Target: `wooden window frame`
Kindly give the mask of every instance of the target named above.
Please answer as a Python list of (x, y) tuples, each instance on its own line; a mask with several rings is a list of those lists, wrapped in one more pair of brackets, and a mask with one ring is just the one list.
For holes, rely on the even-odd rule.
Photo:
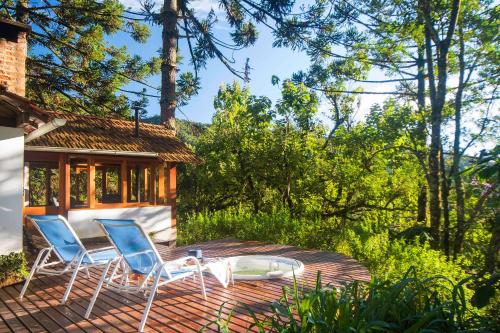
[[(158, 206), (172, 206), (173, 211), (175, 208), (176, 187), (175, 180), (175, 164), (171, 163), (164, 163), (158, 160), (144, 157), (114, 156), (79, 154), (60, 153), (52, 152), (39, 152), (25, 151), (25, 162), (56, 162), (59, 166), (59, 207), (52, 206), (24, 207), (25, 214), (57, 214), (66, 215), (68, 211), (78, 210), (139, 207)], [(120, 165), (121, 175), (121, 203), (98, 203), (95, 197), (95, 167), (103, 164)], [(70, 208), (70, 172), (71, 168), (70, 163), (71, 159), (86, 160), (88, 176), (87, 180), (88, 196), (88, 207)], [(149, 200), (146, 202), (128, 202), (128, 178), (127, 174), (129, 166), (137, 164), (148, 167), (150, 171), (148, 178)], [(158, 188), (156, 188), (156, 174), (158, 171)]]
[[(103, 162), (96, 158), (94, 165), (94, 197), (95, 199), (94, 206), (98, 208), (102, 206), (107, 207), (107, 205), (115, 204), (119, 204), (123, 203), (123, 185), (124, 185), (122, 172), (123, 164), (127, 162), (116, 160), (113, 162)], [(95, 196), (95, 176), (96, 168), (103, 167), (102, 192), (104, 196), (106, 189), (106, 182), (107, 184), (106, 176), (107, 172), (106, 171), (111, 165), (113, 168), (117, 167), (119, 171), (119, 185), (118, 183), (120, 198), (120, 202), (107, 202), (109, 203), (98, 202)]]
[[(28, 203), (30, 203), (30, 197), (32, 186), (30, 179), (30, 174), (33, 168), (41, 168), (45, 169), (45, 177), (44, 181), (46, 190), (45, 197), (45, 202), (48, 203), (50, 202), (52, 196), (50, 180), (50, 174), (48, 170), (57, 169), (59, 173), (58, 177), (60, 178), (61, 176), (59, 168), (58, 161), (51, 160), (47, 160), (43, 161), (25, 161), (25, 165), (29, 164), (28, 174), (23, 176), (29, 178), (27, 179), (28, 185), (28, 190), (27, 197), (24, 198), (24, 202), (29, 204), (26, 207), (33, 208), (46, 207), (59, 208), (59, 206), (51, 205), (50, 204), (33, 206)], [(60, 187), (61, 183), (59, 180), (59, 191), (61, 190)], [(58, 202), (60, 198), (59, 193), (57, 198)]]

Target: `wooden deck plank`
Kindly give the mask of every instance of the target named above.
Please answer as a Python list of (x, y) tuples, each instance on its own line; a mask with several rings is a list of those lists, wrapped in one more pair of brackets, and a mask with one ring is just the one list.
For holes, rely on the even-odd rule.
[(15, 313), (11, 311), (10, 310), (4, 303), (0, 297), (0, 318), (2, 321), (3, 326), (2, 327), (2, 332), (5, 328), (8, 332), (12, 331), (17, 332), (29, 332), (29, 331), (22, 323), (17, 317)]
[[(68, 332), (74, 333), (78, 333), (85, 332), (84, 330), (73, 323), (66, 318), (63, 313), (58, 311), (57, 306), (55, 306), (54, 302), (46, 301), (51, 297), (44, 297), (44, 289), (37, 289), (35, 294), (33, 291), (33, 284), (31, 284), (28, 289), (24, 297), (28, 299), (32, 304), (45, 314), (61, 328)], [(16, 285), (15, 288), (19, 295), (21, 290), (22, 285)], [(38, 295), (43, 295), (42, 297)]]
[(37, 320), (37, 311), (35, 310), (31, 313), (23, 306), (18, 302), (17, 295), (12, 295), (6, 291), (14, 287), (9, 287), (7, 288), (0, 289), (0, 297), (10, 309), (11, 311), (15, 313), (17, 317), (30, 332), (43, 332), (48, 330)]
[[(108, 333), (129, 332), (136, 332), (147, 300), (139, 295), (122, 295), (103, 287), (89, 320), (83, 317), (101, 274), (100, 269), (92, 269), (89, 279), (82, 273), (74, 284), (68, 303), (64, 305), (59, 304), (70, 276), (38, 276), (34, 278), (22, 303), (17, 298), (21, 285), (11, 286), (0, 290), (0, 332), (104, 332)], [(235, 285), (224, 289), (211, 275), (205, 275), (208, 300), (202, 298), (197, 282), (191, 279), (162, 286), (154, 301), (146, 326), (146, 332), (195, 332), (207, 325), (207, 332), (217, 331), (217, 326), (214, 322), (223, 303), (222, 314), (225, 319), (231, 311), (233, 316), (230, 327), (235, 332), (245, 332), (253, 321), (244, 306), (248, 306), (262, 318), (269, 309), (269, 303), (281, 297), (283, 285), (293, 286), (292, 278), (260, 281), (236, 281)], [(275, 245), (258, 242), (244, 242), (232, 239), (226, 239), (172, 249), (158, 244), (159, 252), (166, 260), (185, 256), (189, 248), (201, 248), (205, 258), (256, 254), (279, 255), (301, 260), (305, 265), (305, 270), (297, 279), (298, 285), (307, 288), (313, 287), (319, 269), (322, 273), (322, 281), (338, 286), (347, 281), (357, 280), (368, 281), (370, 277), (367, 270), (353, 259), (339, 254), (329, 252), (303, 249), (282, 245)]]
[[(99, 295), (98, 300), (100, 300), (104, 297), (108, 297), (108, 300), (114, 304), (123, 308), (123, 303), (119, 302), (125, 299), (129, 301), (129, 309), (133, 312), (126, 312), (129, 314), (133, 314), (134, 328), (138, 327), (140, 322), (146, 301), (145, 299), (133, 294), (126, 295), (122, 295), (112, 291), (106, 290), (104, 286)], [(153, 320), (157, 320), (160, 324), (164, 325), (166, 321), (167, 321), (167, 325), (177, 332), (182, 332), (186, 330), (188, 326), (181, 324), (180, 325), (175, 321), (175, 315), (169, 311), (162, 308), (151, 307), (150, 317)], [(80, 282), (91, 288), (97, 284), (100, 276), (96, 274), (95, 278), (92, 278), (93, 274), (91, 274), (91, 278)], [(158, 331), (163, 332), (160, 328)], [(88, 296), (89, 301), (91, 296)], [(165, 318), (172, 318), (168, 320)]]
[[(62, 281), (59, 279), (53, 279), (50, 277), (43, 277), (34, 281), (35, 286), (44, 290), (47, 295), (46, 300), (50, 302), (50, 304), (58, 309), (62, 314), (64, 316), (74, 323), (79, 324), (83, 321), (85, 330), (94, 332), (99, 331), (105, 331), (108, 333), (115, 333), (123, 331), (113, 327), (111, 323), (105, 321), (100, 317), (90, 322), (84, 319), (84, 314), (87, 309), (75, 302), (71, 303), (71, 302), (66, 305), (61, 305), (60, 302), (63, 296), (65, 290), (63, 285), (58, 285)], [(92, 326), (88, 325), (92, 323)]]

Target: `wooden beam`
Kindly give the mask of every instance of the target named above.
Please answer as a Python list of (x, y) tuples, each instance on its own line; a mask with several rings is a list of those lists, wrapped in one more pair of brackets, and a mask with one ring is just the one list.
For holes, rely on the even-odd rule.
[(121, 199), (122, 197), (121, 202), (126, 204), (128, 196), (127, 191), (128, 191), (127, 180), (128, 179), (127, 174), (127, 161), (125, 160), (123, 160), (121, 164)]
[(95, 208), (95, 161), (93, 158), (89, 158), (91, 159), (88, 159), (88, 166), (87, 171), (88, 169), (87, 186), (87, 198), (89, 208)]
[(176, 227), (176, 165), (173, 163), (168, 163), (168, 167), (167, 168), (168, 172), (167, 195), (167, 202), (171, 207), (171, 227)]
[(158, 200), (157, 204), (163, 204), (165, 201), (165, 167), (163, 163), (160, 163), (158, 166), (159, 177), (158, 178)]
[[(70, 206), (66, 206), (66, 163), (65, 154), (59, 154), (58, 164), (59, 174), (59, 194), (58, 198), (59, 204), (59, 214), (61, 215), (65, 215), (68, 207)], [(68, 178), (68, 183), (69, 181), (69, 176)]]
[(154, 206), (156, 203), (156, 175), (158, 171), (157, 170), (158, 163), (151, 163), (149, 167), (150, 167), (150, 185), (149, 187), (150, 191), (150, 195), (149, 202), (153, 204)]
[[(149, 180), (149, 178), (151, 174), (152, 173), (148, 172), (148, 169), (151, 170), (151, 165), (147, 165), (149, 166), (144, 166), (144, 196), (148, 199), (144, 201), (146, 201), (152, 202), (151, 201), (151, 192), (149, 186), (151, 183)], [(143, 200), (141, 197), (141, 201)]]
[(69, 211), (70, 205), (70, 174), (71, 174), (70, 170), (70, 166), (69, 159), (67, 154), (63, 154), (64, 158), (64, 211), (65, 217), (67, 214), (68, 209)]
[(176, 165), (173, 163), (168, 163), (168, 179), (167, 198), (170, 203), (175, 202), (176, 198)]

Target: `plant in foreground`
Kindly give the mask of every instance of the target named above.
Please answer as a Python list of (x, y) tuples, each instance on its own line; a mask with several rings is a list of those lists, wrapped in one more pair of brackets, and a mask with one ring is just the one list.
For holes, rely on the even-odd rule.
[[(309, 289), (299, 288), (295, 279), (292, 288), (285, 286), (281, 298), (270, 305), (270, 314), (261, 319), (249, 308), (244, 305), (253, 319), (249, 329), (261, 332), (278, 332), (282, 333), (303, 332), (408, 332), (496, 332), (494, 319), (482, 316), (468, 308), (463, 285), (470, 280), (466, 279), (456, 284), (442, 275), (420, 280), (412, 267), (404, 277), (395, 283), (375, 279), (371, 283), (366, 284), (355, 281), (336, 288), (329, 284), (323, 286), (320, 272), (318, 272), (315, 288)], [(228, 332), (232, 311), (227, 319), (221, 320), (221, 310), (217, 319), (210, 324), (216, 323), (219, 332)]]
[(17, 252), (13, 252), (7, 255), (0, 255), (0, 287), (7, 286), (16, 283), (20, 281), (26, 277), (28, 273), (27, 269), (27, 265), (25, 256), (23, 252), (15, 253)]

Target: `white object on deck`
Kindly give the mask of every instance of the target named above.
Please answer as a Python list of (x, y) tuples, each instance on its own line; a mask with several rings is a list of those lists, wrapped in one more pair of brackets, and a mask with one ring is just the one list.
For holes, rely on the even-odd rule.
[(228, 257), (233, 275), (234, 280), (260, 280), (282, 278), (288, 278), (293, 277), (294, 273), (297, 276), (303, 273), (304, 269), (304, 264), (300, 261), (290, 258), (277, 256), (261, 255), (250, 255), (246, 256)]

